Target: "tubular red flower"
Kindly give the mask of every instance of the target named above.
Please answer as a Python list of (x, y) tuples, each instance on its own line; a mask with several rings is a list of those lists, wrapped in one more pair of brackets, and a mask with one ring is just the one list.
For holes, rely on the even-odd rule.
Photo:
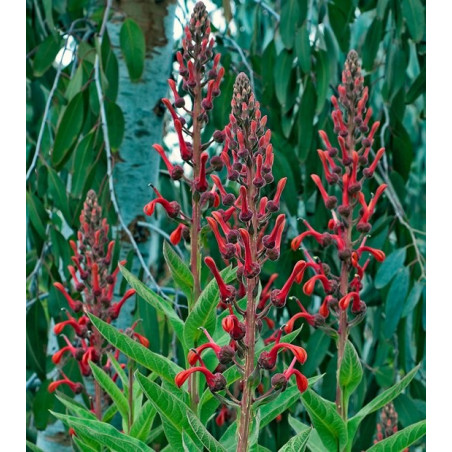
[(226, 285), (219, 272), (214, 260), (210, 257), (205, 257), (204, 261), (212, 273), (217, 283), (220, 293), (220, 298), (223, 303), (230, 303), (234, 300), (235, 296), (235, 288), (230, 285)]
[(286, 183), (287, 181), (287, 177), (283, 177), (285, 178), (280, 179), (277, 185), (277, 187), (275, 195), (273, 199), (267, 203), (267, 209), (273, 212), (278, 210), (280, 205), (280, 198), (283, 191)]
[(66, 336), (63, 336), (67, 344), (67, 345), (62, 348), (58, 351), (52, 356), (52, 361), (54, 364), (58, 364), (61, 360), (64, 354), (68, 351), (70, 351), (73, 357), (75, 357), (77, 353), (77, 349), (73, 345), (67, 338)]
[(269, 235), (264, 236), (263, 241), (265, 247), (268, 248), (273, 248), (276, 246), (276, 242), (278, 234), (278, 232), (281, 228), (284, 229), (285, 223), (285, 214), (279, 214), (275, 222), (275, 224), (272, 231)]
[(205, 375), (208, 386), (210, 386), (214, 378), (214, 374), (204, 367), (199, 366), (197, 367), (193, 367), (191, 368), (178, 373), (175, 378), (175, 382), (178, 387), (181, 387), (192, 373), (199, 372), (203, 373)]
[(158, 145), (159, 144), (155, 144), (151, 147), (153, 147), (161, 157), (165, 164), (170, 174), (171, 174), (174, 168), (174, 167), (169, 160), (162, 146)]
[(65, 326), (69, 325), (73, 328), (77, 335), (81, 336), (85, 333), (86, 329), (87, 328), (83, 325), (77, 322), (75, 318), (70, 315), (66, 310), (66, 314), (68, 318), (68, 320), (55, 324), (54, 329), (54, 333), (56, 334), (60, 334), (64, 328)]
[(170, 242), (175, 246), (179, 244), (181, 240), (182, 236), (183, 229), (186, 227), (184, 224), (180, 223), (175, 230), (171, 233), (170, 238)]
[(239, 229), (239, 230), (242, 240), (243, 245), (245, 250), (245, 262), (244, 266), (245, 272), (248, 276), (250, 276), (255, 273), (255, 267), (252, 259), (250, 241), (250, 237), (248, 231), (242, 228)]
[(278, 277), (278, 273), (273, 273), (262, 290), (260, 298), (258, 305), (258, 309), (263, 309), (265, 306), (270, 297), (270, 288), (271, 286), (277, 278)]
[(202, 192), (206, 191), (208, 187), (208, 183), (206, 177), (206, 163), (208, 159), (208, 154), (205, 152), (203, 152), (200, 157), (201, 161), (200, 171), (199, 176), (195, 181), (195, 187), (197, 191)]
[(247, 191), (246, 187), (242, 185), (241, 187), (240, 185), (240, 198), (239, 196), (240, 204), (240, 212), (239, 217), (241, 221), (246, 222), (250, 221), (252, 217), (253, 213), (252, 212), (248, 207), (247, 195)]
[(325, 291), (326, 292), (328, 292), (331, 288), (328, 278), (322, 274), (317, 274), (309, 279), (304, 285), (303, 288), (303, 292), (307, 295), (311, 295), (313, 292), (315, 287), (315, 283), (320, 280), (322, 284)]
[(221, 236), (220, 232), (219, 232), (217, 224), (214, 219), (210, 217), (206, 217), (206, 219), (213, 232), (217, 242), (219, 249), (220, 253), (225, 256), (227, 255), (229, 251), (226, 245), (225, 239)]
[(325, 145), (328, 151), (329, 150), (333, 147), (332, 146), (327, 135), (325, 131), (321, 130), (319, 130), (319, 134)]
[(318, 188), (319, 190), (325, 205), (328, 210), (329, 208), (329, 210), (334, 208), (337, 202), (336, 198), (333, 196), (329, 196), (324, 187), (318, 175), (314, 174), (311, 174), (311, 177), (314, 182)]
[(133, 296), (136, 292), (136, 290), (134, 289), (129, 289), (124, 295), (121, 300), (113, 305), (110, 312), (112, 319), (116, 319), (119, 315), (120, 311), (126, 300)]
[(182, 160), (187, 161), (191, 160), (192, 156), (193, 156), (192, 151), (188, 148), (187, 144), (184, 139), (182, 132), (182, 125), (179, 119), (175, 119), (174, 122), (174, 126), (176, 130), (178, 137), (181, 156)]
[(93, 262), (92, 267), (92, 282), (93, 292), (95, 296), (99, 296), (101, 293), (101, 289), (99, 283), (98, 264)]
[(271, 292), (271, 300), (273, 304), (277, 307), (282, 307), (285, 305), (288, 294), (297, 276), (304, 272), (306, 267), (306, 262), (301, 260), (295, 264), (291, 274), (284, 285), (281, 290), (275, 289)]
[(341, 149), (342, 155), (342, 162), (347, 165), (350, 160), (346, 146), (344, 138), (341, 136), (339, 136), (338, 139), (339, 144)]
[(287, 343), (280, 343), (275, 344), (269, 352), (262, 352), (259, 358), (259, 362), (262, 368), (271, 369), (275, 367), (277, 358), (278, 351), (281, 349), (285, 349), (291, 351), (296, 359), (300, 364), (304, 364), (307, 358), (307, 354), (304, 348)]
[(82, 307), (82, 303), (81, 302), (77, 300), (73, 300), (71, 296), (69, 295), (64, 287), (61, 283), (57, 282), (53, 284), (55, 288), (56, 288), (63, 294), (67, 301), (70, 307), (74, 312), (78, 312), (80, 311)]
[(358, 309), (355, 308), (359, 308), (360, 302), (361, 302), (360, 297), (358, 292), (351, 292), (346, 295), (340, 299), (339, 304), (340, 309), (345, 310), (347, 309), (351, 301), (353, 300), (353, 303), (352, 308), (354, 311)]
[(209, 348), (213, 350), (218, 358), (218, 355), (221, 349), (221, 347), (215, 343), (213, 342), (209, 342), (204, 344), (203, 344), (195, 349), (196, 350), (190, 350), (190, 351), (187, 358), (190, 365), (192, 366), (196, 364), (200, 358), (201, 355), (203, 351)]
[(317, 152), (321, 161), (324, 171), (324, 173), (328, 183), (331, 184), (336, 182), (338, 177), (334, 174), (331, 171), (329, 167), (329, 162), (326, 156), (327, 154), (328, 153), (319, 149), (318, 148)]
[(362, 253), (367, 251), (368, 252), (379, 262), (383, 262), (385, 259), (385, 253), (381, 250), (380, 250), (366, 246), (361, 246), (357, 251), (359, 257), (360, 257)]
[(380, 148), (376, 154), (375, 158), (371, 165), (363, 171), (363, 174), (367, 177), (372, 177), (372, 176), (375, 171), (379, 161), (382, 157), (385, 151), (385, 148)]
[(307, 379), (301, 372), (296, 369), (291, 368), (293, 369), (288, 369), (284, 372), (284, 376), (288, 379), (293, 375), (295, 375), (296, 381), (297, 386), (301, 394), (307, 390), (309, 384)]
[(49, 383), (48, 390), (51, 393), (55, 391), (58, 387), (65, 384), (66, 385), (76, 394), (78, 394), (82, 392), (83, 388), (81, 384), (73, 382), (66, 377), (66, 378)]

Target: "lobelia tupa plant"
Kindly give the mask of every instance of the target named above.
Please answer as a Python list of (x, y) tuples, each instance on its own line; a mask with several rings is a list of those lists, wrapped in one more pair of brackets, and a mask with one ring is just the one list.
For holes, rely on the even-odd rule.
[[(220, 54), (214, 54), (209, 18), (203, 2), (196, 3), (183, 39), (183, 51), (176, 54), (181, 84), (168, 80), (174, 100), (162, 99), (172, 118), (178, 141), (182, 164), (172, 164), (161, 145), (152, 146), (162, 157), (172, 181), (189, 186), (192, 207), (184, 208), (176, 201), (165, 199), (154, 185), (155, 197), (143, 208), (146, 215), (153, 215), (158, 204), (177, 225), (169, 236), (172, 246), (184, 240), (191, 251), (188, 266), (166, 242), (162, 251), (174, 281), (187, 298), (188, 316), (182, 316), (169, 296), (156, 294), (121, 265), (110, 273), (114, 242), (108, 242), (108, 229), (93, 191), (89, 192), (82, 214), (77, 244), (71, 242), (74, 266), (69, 268), (79, 300), (72, 297), (59, 282), (55, 285), (65, 296), (72, 311), (82, 314), (55, 325), (57, 335), (69, 326), (75, 335), (52, 359), (60, 366), (71, 355), (79, 364), (82, 375), (95, 375), (94, 415), (66, 402), (70, 415), (58, 415), (74, 432), (73, 440), (81, 450), (100, 450), (105, 446), (113, 450), (161, 450), (189, 450), (230, 451), (268, 450), (258, 445), (259, 433), (271, 420), (281, 421), (281, 413), (301, 399), (312, 426), (291, 417), (288, 421), (296, 433), (279, 451), (300, 450), (351, 451), (361, 422), (368, 415), (385, 407), (407, 387), (418, 369), (414, 369), (392, 387), (375, 396), (349, 418), (349, 398), (364, 377), (360, 359), (349, 339), (350, 330), (365, 318), (366, 304), (361, 298), (364, 276), (369, 264), (368, 254), (381, 263), (385, 258), (384, 253), (367, 245), (372, 218), (386, 185), (380, 185), (369, 199), (364, 182), (372, 178), (384, 149), (373, 154), (372, 145), (379, 122), (371, 123), (372, 109), (367, 107), (368, 98), (356, 51), (348, 53), (338, 98), (332, 96), (334, 132), (337, 136), (337, 149), (324, 131), (319, 131), (326, 148), (318, 151), (329, 190), (325, 188), (320, 175), (311, 175), (331, 216), (327, 232), (318, 232), (305, 220), (306, 230), (291, 241), (292, 250), (304, 252), (305, 260), (298, 260), (281, 288), (273, 288), (278, 274), (263, 278), (265, 264), (280, 259), (287, 215), (280, 213), (282, 196), (288, 178), (274, 179), (273, 171), (275, 159), (271, 132), (246, 74), (239, 73), (234, 83), (228, 124), (205, 143), (202, 138), (225, 71), (220, 65)], [(309, 355), (303, 347), (292, 343), (301, 329), (293, 330), (299, 318), (335, 337), (338, 351), (336, 404), (325, 399), (311, 389), (316, 378), (308, 380), (301, 370)], [(149, 341), (134, 331), (136, 323), (124, 333), (116, 330), (112, 324), (126, 300), (136, 292), (168, 322), (187, 361), (181, 368), (176, 351), (171, 359), (148, 349)], [(372, 451), (403, 450), (426, 433), (423, 421), (398, 431), (393, 410), (387, 408)], [(323, 300), (317, 313), (311, 313), (290, 293), (295, 284), (301, 284), (308, 273), (301, 290), (309, 297), (321, 289)], [(286, 303), (294, 297), (302, 310), (275, 330), (274, 307), (284, 316)], [(111, 301), (119, 269), (132, 287), (117, 304)], [(327, 263), (320, 260), (306, 243), (313, 238), (320, 247), (334, 246), (334, 257)], [(231, 423), (218, 440), (205, 426), (212, 418), (218, 427)], [(51, 391), (64, 383), (78, 394), (84, 387), (65, 378), (49, 385)], [(203, 236), (209, 234), (219, 250), (203, 253)], [(128, 377), (117, 360), (120, 351), (130, 360)], [(112, 426), (115, 409), (123, 416), (123, 432)], [(203, 287), (202, 270), (213, 278)], [(103, 412), (107, 394), (113, 403)]]
[[(59, 281), (53, 284), (64, 296), (72, 313), (65, 309), (67, 320), (57, 323), (54, 328), (54, 334), (62, 336), (66, 344), (52, 356), (52, 362), (62, 368), (69, 359), (76, 359), (83, 377), (92, 376), (92, 363), (99, 365), (114, 383), (117, 377), (117, 372), (111, 363), (119, 358), (119, 351), (105, 341), (88, 317), (88, 313), (108, 323), (118, 318), (122, 307), (127, 300), (135, 294), (135, 289), (128, 289), (119, 302), (113, 302), (113, 296), (119, 270), (119, 265), (110, 273), (115, 242), (108, 239), (109, 226), (102, 216), (102, 211), (94, 191), (90, 190), (87, 195), (80, 218), (80, 228), (77, 234), (77, 243), (71, 239), (70, 243), (73, 253), (72, 260), (74, 264), (68, 266), (74, 288), (82, 299), (74, 299)], [(95, 393), (91, 394), (92, 410), (98, 419), (102, 418), (103, 409), (108, 399), (97, 378), (94, 382)], [(84, 390), (82, 383), (72, 381), (59, 369), (64, 378), (50, 383), (48, 389), (52, 393), (61, 385), (67, 385), (76, 395)], [(125, 332), (132, 338), (137, 340), (144, 346), (149, 347), (149, 340), (135, 331), (136, 323)], [(125, 364), (120, 365), (123, 369)]]

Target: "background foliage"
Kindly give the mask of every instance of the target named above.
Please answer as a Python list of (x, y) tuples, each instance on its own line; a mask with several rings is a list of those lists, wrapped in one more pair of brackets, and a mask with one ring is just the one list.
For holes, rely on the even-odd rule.
[[(421, 369), (406, 391), (394, 401), (402, 428), (425, 418), (425, 82), (426, 66), (425, 43), (425, 2), (420, 0), (244, 1), (217, 0), (211, 4), (217, 41), (226, 73), (206, 136), (227, 124), (233, 81), (239, 70), (250, 74), (264, 114), (268, 114), (275, 152), (275, 177), (289, 176), (282, 206), (289, 220), (278, 268), (279, 281), (285, 281), (299, 255), (290, 250), (289, 243), (299, 230), (299, 217), (308, 219), (315, 229), (324, 229), (327, 217), (309, 175), (322, 169), (315, 151), (320, 145), (318, 129), (332, 130), (329, 99), (337, 84), (347, 51), (354, 47), (361, 56), (374, 117), (382, 122), (375, 147), (385, 146), (387, 151), (376, 181), (390, 184), (368, 245), (384, 249), (388, 260), (368, 274), (363, 295), (368, 307), (366, 319), (351, 335), (362, 361), (365, 376), (350, 402), (351, 411), (391, 385), (421, 362)], [(56, 420), (47, 410), (62, 411), (61, 402), (47, 392), (47, 383), (55, 376), (50, 356), (51, 324), (62, 319), (64, 300), (51, 284), (69, 279), (70, 248), (66, 240), (76, 232), (83, 200), (89, 188), (96, 189), (110, 224), (118, 224), (117, 212), (112, 207), (107, 174), (107, 157), (94, 78), (95, 59), (98, 54), (113, 161), (121, 163), (121, 143), (134, 133), (124, 119), (127, 114), (117, 103), (120, 65), (125, 63), (131, 80), (141, 82), (146, 54), (144, 31), (130, 18), (122, 23), (119, 49), (113, 47), (107, 33), (100, 48), (97, 39), (104, 6), (88, 0), (31, 0), (27, 2), (27, 169), (30, 173), (27, 182), (27, 438), (34, 441), (37, 432)], [(321, 332), (305, 327), (297, 339), (308, 350), (309, 358), (303, 372), (309, 377), (325, 373), (317, 389), (323, 397), (334, 401), (336, 344)], [(162, 240), (174, 228), (162, 214), (150, 227), (132, 229), (136, 241), (149, 249), (151, 273), (161, 287), (174, 287), (163, 262)], [(144, 318), (142, 330), (151, 340), (151, 350), (182, 361), (172, 326), (152, 308), (138, 299), (135, 316)], [(277, 422), (273, 416), (261, 432), (260, 444), (274, 451), (294, 435), (295, 419), (308, 420), (301, 404), (295, 398), (288, 411)], [(373, 441), (377, 419), (377, 412), (367, 417), (360, 428), (356, 450), (369, 448)], [(184, 204), (190, 198), (161, 171), (157, 183), (160, 190)], [(58, 69), (55, 60), (68, 34), (74, 38), (75, 57), (67, 67)], [(294, 294), (317, 309), (321, 299), (304, 300), (300, 286)], [(183, 17), (192, 5), (179, 4), (178, 17)], [(175, 298), (183, 314), (187, 300), (181, 296)], [(281, 325), (292, 313), (290, 303), (280, 319)], [(162, 130), (169, 149), (175, 141)], [(65, 369), (75, 380), (77, 369)], [(133, 266), (133, 251), (128, 258), (128, 268)], [(187, 258), (183, 245), (176, 250)], [(153, 440), (165, 444), (162, 434)], [(205, 237), (205, 248), (210, 250), (209, 237)], [(156, 430), (160, 422), (157, 416), (152, 430)], [(40, 153), (34, 165), (33, 161), (37, 147)], [(210, 420), (209, 430), (219, 428)], [(148, 107), (158, 112), (159, 104)], [(170, 66), (165, 77), (171, 77)]]

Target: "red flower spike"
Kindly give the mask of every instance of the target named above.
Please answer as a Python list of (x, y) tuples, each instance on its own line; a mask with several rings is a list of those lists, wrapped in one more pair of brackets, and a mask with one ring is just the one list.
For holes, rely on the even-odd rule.
[(319, 190), (325, 205), (325, 207), (329, 210), (333, 209), (336, 205), (337, 201), (336, 197), (328, 195), (318, 175), (314, 174), (311, 174), (311, 177), (314, 182), (318, 188)]
[(281, 227), (284, 228), (285, 224), (285, 216), (284, 214), (280, 214), (277, 218), (274, 226), (272, 231), (269, 235), (265, 235), (263, 238), (263, 243), (265, 247), (271, 249), (275, 247), (278, 233), (278, 231)]
[[(173, 171), (174, 167), (169, 160), (162, 146), (157, 144), (155, 144), (151, 147), (153, 147), (161, 157), (165, 164), (170, 174), (171, 175)], [(166, 100), (168, 99), (164, 99), (162, 100)]]
[(257, 187), (257, 188), (261, 188), (265, 183), (265, 182), (262, 176), (262, 170), (263, 158), (261, 154), (258, 154), (256, 158), (256, 171), (255, 176), (253, 180), (253, 185)]
[(306, 261), (299, 260), (295, 265), (290, 276), (284, 285), (281, 290), (275, 289), (272, 291), (270, 296), (272, 304), (277, 307), (281, 307), (285, 306), (287, 297), (290, 290), (296, 278), (299, 274), (304, 273), (306, 266)]
[(85, 285), (79, 281), (77, 277), (75, 268), (71, 265), (67, 265), (69, 266), (67, 267), (72, 277), (76, 290), (80, 292), (85, 288)]
[(262, 197), (259, 204), (259, 216), (261, 217), (265, 215), (266, 206), (268, 202), (268, 198), (266, 197)]
[(318, 148), (317, 152), (322, 163), (322, 164), (324, 171), (325, 176), (329, 184), (333, 184), (337, 182), (338, 178), (337, 174), (332, 173), (329, 167), (329, 162), (327, 158), (327, 153), (319, 149)]
[(321, 130), (319, 130), (319, 134), (326, 147), (328, 151), (333, 148), (332, 147), (332, 146), (325, 131)]
[(99, 283), (98, 264), (93, 262), (92, 267), (92, 282), (93, 292), (95, 296), (100, 296), (102, 292)]
[(224, 239), (219, 232), (217, 224), (214, 219), (210, 217), (206, 217), (206, 219), (213, 232), (215, 237), (221, 254), (223, 259), (227, 260), (232, 258), (235, 254), (235, 248), (232, 244), (226, 243)]
[(219, 177), (215, 175), (210, 175), (211, 178), (218, 189), (220, 193), (222, 202), (224, 206), (229, 206), (233, 204), (235, 200), (235, 196), (231, 193), (227, 193)]
[(173, 93), (175, 99), (174, 103), (177, 108), (182, 107), (186, 104), (185, 103), (184, 99), (180, 97), (176, 87), (176, 84), (174, 80), (170, 79), (168, 79), (168, 84), (170, 87)]
[(82, 307), (82, 303), (81, 302), (77, 300), (73, 300), (71, 296), (69, 295), (64, 287), (61, 283), (57, 282), (53, 284), (55, 288), (56, 288), (63, 294), (67, 301), (72, 311), (76, 312), (80, 311)]
[(251, 220), (253, 214), (251, 210), (249, 210), (248, 206), (247, 195), (247, 191), (246, 187), (242, 185), (241, 187), (240, 185), (240, 200), (241, 204), (240, 208), (241, 210), (239, 215), (239, 219), (244, 222), (247, 222)]
[(245, 250), (245, 256), (244, 273), (245, 277), (250, 278), (257, 276), (260, 270), (260, 267), (258, 263), (253, 261), (251, 253), (250, 238), (248, 231), (246, 229), (240, 228), (239, 230), (242, 240), (243, 245)]
[(230, 285), (226, 285), (219, 272), (214, 260), (210, 257), (207, 257), (203, 260), (208, 267), (216, 280), (220, 293), (220, 298), (223, 303), (229, 304), (235, 299), (235, 295), (236, 291), (234, 287)]
[(375, 158), (371, 165), (367, 168), (366, 167), (363, 171), (364, 176), (368, 178), (372, 177), (375, 171), (379, 161), (382, 157), (385, 151), (385, 148), (380, 148), (376, 154)]
[(107, 252), (106, 256), (104, 260), (105, 264), (108, 265), (110, 264), (114, 247), (115, 243), (115, 241), (113, 240), (111, 241), (110, 241), (107, 248)]

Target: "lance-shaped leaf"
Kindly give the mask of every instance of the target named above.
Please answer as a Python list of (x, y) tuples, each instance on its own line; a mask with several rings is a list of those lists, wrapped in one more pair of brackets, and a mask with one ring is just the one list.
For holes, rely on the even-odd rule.
[(146, 441), (149, 435), (152, 423), (153, 423), (156, 413), (154, 406), (152, 405), (150, 401), (146, 401), (135, 418), (129, 433), (129, 435), (142, 441)]
[(181, 259), (168, 243), (165, 240), (163, 247), (163, 254), (166, 262), (171, 272), (174, 281), (180, 288), (184, 293), (187, 297), (187, 299), (191, 301), (194, 282), (192, 273), (188, 267)]
[[(186, 319), (184, 331), (184, 337), (187, 348), (190, 348), (194, 346), (202, 333), (199, 328), (203, 327), (211, 332), (215, 325), (215, 313), (219, 298), (219, 291), (217, 283), (215, 279), (212, 279), (204, 289), (199, 297), (193, 310)], [(235, 277), (237, 269), (238, 268), (232, 269), (228, 267), (219, 272), (226, 284), (232, 281)]]
[(323, 443), (327, 450), (341, 450), (347, 442), (347, 430), (344, 422), (337, 412), (335, 404), (323, 398), (310, 389), (309, 389), (301, 395), (305, 407), (310, 417), (311, 421), (318, 433)]
[(184, 338), (183, 334), (184, 324), (182, 320), (177, 315), (172, 305), (166, 300), (158, 295), (150, 289), (123, 266), (120, 266), (121, 272), (131, 287), (135, 289), (137, 294), (163, 315), (167, 317), (176, 334), (180, 342), (184, 345)]
[(174, 394), (152, 382), (141, 374), (137, 373), (137, 380), (145, 393), (160, 415), (164, 417), (171, 424), (173, 428), (177, 430), (181, 433), (185, 430), (192, 440), (196, 442), (200, 441), (207, 447), (209, 451), (216, 452), (225, 452), (221, 446), (207, 431), (199, 421), (198, 422), (193, 413), (191, 421), (195, 427), (192, 427), (188, 417), (190, 415), (188, 406), (174, 395)]
[(56, 396), (59, 401), (73, 414), (79, 417), (87, 419), (96, 419), (95, 415), (85, 407), (71, 398), (61, 392), (57, 391)]
[(119, 332), (112, 326), (93, 315), (88, 313), (89, 318), (93, 324), (107, 341), (127, 356), (138, 363), (157, 374), (169, 383), (174, 384), (175, 375), (183, 369), (176, 364), (165, 357), (157, 354), (153, 352), (124, 334)]
[(288, 422), (297, 435), (305, 432), (311, 430), (308, 440), (308, 448), (310, 452), (324, 452), (324, 447), (322, 442), (316, 430), (305, 424), (290, 415), (288, 417)]
[(145, 57), (145, 39), (142, 31), (138, 24), (132, 19), (129, 18), (124, 21), (120, 31), (120, 45), (128, 70), (130, 79), (133, 81), (138, 81), (143, 73)]
[(426, 421), (424, 420), (403, 429), (397, 432), (391, 436), (377, 443), (366, 451), (368, 452), (378, 452), (397, 451), (401, 451), (413, 444), (426, 434)]
[(357, 353), (350, 341), (347, 341), (345, 348), (343, 357), (339, 371), (339, 384), (341, 388), (344, 407), (347, 413), (348, 403), (350, 396), (359, 384), (362, 378), (363, 374), (362, 366)]
[(304, 452), (308, 442), (312, 429), (312, 427), (299, 433), (290, 440), (281, 448), (280, 448), (278, 452)]
[(90, 360), (89, 364), (95, 379), (110, 397), (116, 406), (124, 421), (128, 422), (128, 402), (125, 396), (118, 387), (109, 376), (102, 369), (92, 362)]
[(53, 415), (64, 422), (65, 424), (74, 429), (76, 433), (80, 432), (85, 436), (101, 445), (118, 452), (129, 452), (132, 450), (135, 452), (148, 452), (153, 451), (145, 443), (122, 433), (112, 426), (97, 420), (92, 420), (84, 419), (52, 412)]
[(418, 370), (420, 365), (418, 365), (408, 373), (405, 377), (392, 387), (384, 391), (366, 405), (354, 416), (350, 419), (347, 425), (350, 442), (354, 437), (359, 425), (364, 418), (369, 414), (379, 409), (397, 397), (408, 385), (414, 377)]

